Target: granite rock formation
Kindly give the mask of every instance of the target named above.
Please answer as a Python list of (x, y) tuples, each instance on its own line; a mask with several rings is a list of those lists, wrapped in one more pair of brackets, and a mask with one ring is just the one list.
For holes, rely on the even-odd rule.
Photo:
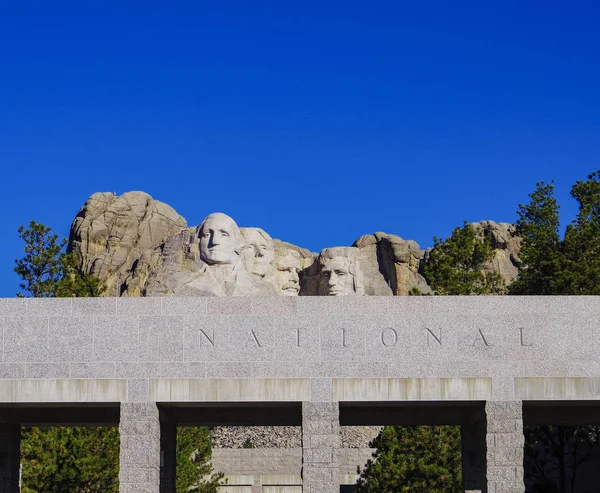
[(94, 193), (85, 203), (78, 213), (71, 226), (68, 249), (79, 254), (82, 270), (98, 277), (107, 287), (105, 296), (140, 296), (150, 273), (161, 260), (162, 248), (166, 240), (181, 232), (187, 225), (185, 219), (169, 206), (154, 199), (144, 192), (129, 192), (120, 196), (110, 193)]
[[(110, 193), (95, 193), (85, 203), (71, 225), (69, 250), (79, 254), (82, 270), (98, 277), (107, 287), (105, 296), (235, 296), (386, 295), (429, 294), (431, 290), (423, 276), (419, 273), (428, 255), (416, 242), (382, 232), (361, 236), (350, 246), (326, 248), (318, 254), (272, 237), (265, 231), (256, 227), (239, 227), (232, 218), (221, 213), (210, 214), (199, 226), (190, 226), (174, 209), (143, 192), (129, 192), (120, 196)], [(511, 224), (483, 221), (472, 224), (484, 235), (490, 235), (496, 254), (488, 269), (498, 271), (508, 285), (518, 274), (520, 240)]]

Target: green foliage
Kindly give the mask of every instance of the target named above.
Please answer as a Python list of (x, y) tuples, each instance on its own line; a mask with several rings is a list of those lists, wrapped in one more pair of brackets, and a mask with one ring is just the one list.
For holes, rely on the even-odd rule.
[(561, 294), (581, 295), (600, 295), (600, 170), (589, 175), (587, 181), (579, 181), (572, 187), (571, 194), (577, 201), (579, 205), (579, 210), (576, 218), (566, 229), (564, 240), (564, 251), (565, 263), (561, 278)]
[(434, 236), (434, 246), (424, 267), (424, 274), (435, 293), (441, 295), (501, 294), (504, 290), (504, 284), (498, 272), (491, 272), (485, 266), (495, 257), (491, 242), (491, 237), (483, 235), (475, 228), (465, 221), (462, 227), (455, 228), (450, 237), (444, 240)]
[(60, 258), (60, 262), (62, 270), (62, 278), (57, 282), (55, 296), (60, 297), (98, 297), (104, 292), (106, 288), (101, 282), (99, 278), (83, 272), (79, 268), (79, 261), (75, 253), (63, 253)]
[(22, 470), (22, 493), (62, 493), (66, 492), (91, 493), (103, 492), (110, 493), (117, 493), (119, 489), (118, 482), (119, 458), (119, 434), (117, 427), (51, 427), (45, 428), (31, 427), (22, 429), (21, 454)]
[(547, 184), (540, 182), (536, 184), (536, 189), (530, 196), (530, 203), (526, 205), (519, 204), (517, 227), (517, 234), (522, 237), (520, 256), (522, 264), (518, 277), (509, 287), (509, 294), (532, 295), (538, 295), (559, 294), (558, 279), (563, 266), (562, 248), (559, 236), (559, 207), (554, 196), (554, 183)]
[(34, 297), (85, 297), (98, 296), (105, 290), (98, 278), (82, 272), (78, 269), (78, 259), (74, 253), (66, 253), (62, 251), (67, 242), (66, 239), (59, 240), (58, 234), (51, 234), (51, 228), (31, 220), (28, 229), (21, 225), (18, 231), (20, 237), (25, 243), (25, 257), (15, 260), (16, 266), (14, 270), (22, 279), (20, 287), (25, 293), (18, 293), (19, 297), (27, 294)]
[(222, 472), (214, 473), (211, 462), (212, 452), (211, 440), (212, 434), (208, 427), (177, 427), (177, 456), (176, 489), (177, 493), (187, 493), (191, 490), (200, 493), (217, 493), (219, 485), (223, 484), (224, 475)]
[(243, 442), (242, 447), (243, 448), (248, 449), (255, 448), (253, 441), (249, 438), (248, 438)]
[(458, 493), (462, 491), (461, 464), (460, 428), (455, 426), (389, 426), (384, 428), (370, 445), (376, 448), (372, 458), (368, 461), (357, 482), (358, 493), (404, 492), (409, 493)]
[(530, 196), (530, 203), (526, 205), (519, 205), (517, 231), (522, 238), (521, 253), (522, 268), (517, 279), (509, 288), (509, 294), (542, 295), (600, 295), (600, 170), (589, 175), (587, 181), (577, 181), (571, 190), (571, 195), (578, 201), (579, 209), (576, 219), (567, 227), (564, 238), (560, 240), (558, 215), (559, 207), (554, 196), (554, 185), (541, 182)]
[[(50, 234), (51, 228), (31, 220), (28, 230), (22, 225), (18, 228), (19, 237), (25, 241), (25, 258), (16, 261), (15, 271), (23, 281), (19, 287), (34, 297), (46, 297), (55, 295), (58, 282), (64, 276), (60, 259), (62, 249), (67, 243), (66, 239), (59, 240), (57, 234)], [(20, 292), (17, 296), (24, 296)]]

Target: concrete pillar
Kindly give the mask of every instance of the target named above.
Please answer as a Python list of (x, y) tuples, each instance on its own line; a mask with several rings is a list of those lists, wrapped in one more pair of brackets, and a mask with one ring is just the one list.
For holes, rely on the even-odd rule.
[(161, 409), (159, 414), (160, 418), (160, 435), (161, 453), (160, 484), (160, 493), (176, 493), (176, 455), (177, 433), (177, 425), (174, 418), (174, 414), (172, 409)]
[(522, 412), (522, 401), (505, 401), (503, 402), (486, 402), (487, 436), (487, 484), (489, 493), (523, 493), (524, 489), (523, 459), (524, 447)]
[(21, 433), (20, 424), (8, 423), (4, 424), (0, 424), (0, 493), (18, 493), (20, 490), (19, 486), (20, 466), (20, 439)]
[(487, 491), (486, 486), (486, 423), (483, 418), (477, 421), (472, 421), (461, 425), (462, 472), (463, 486), (464, 491), (468, 493), (483, 493)]
[(339, 493), (339, 454), (340, 444), (339, 421), (339, 404), (335, 402), (302, 402), (302, 436), (303, 458), (302, 474), (303, 482), (303, 493)]
[(160, 430), (159, 413), (156, 403), (148, 402), (127, 402), (121, 403), (119, 428), (120, 434), (120, 458), (119, 493), (159, 493), (160, 475)]

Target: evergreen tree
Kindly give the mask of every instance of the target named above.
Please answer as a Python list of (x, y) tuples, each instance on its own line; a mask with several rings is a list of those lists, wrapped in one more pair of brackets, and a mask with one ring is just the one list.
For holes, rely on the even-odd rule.
[(444, 240), (434, 236), (434, 245), (424, 266), (424, 275), (435, 293), (439, 295), (501, 294), (504, 290), (504, 284), (499, 274), (490, 270), (488, 266), (494, 255), (494, 250), (491, 243), (491, 237), (483, 235), (479, 230), (465, 221), (462, 227), (455, 228), (449, 238)]
[(567, 426), (563, 425), (537, 425), (525, 427), (525, 474), (528, 492), (535, 493), (571, 493), (579, 490), (583, 487), (580, 480), (580, 469), (583, 464), (591, 460), (596, 461), (600, 454), (600, 427), (593, 425)]
[(560, 277), (561, 285), (561, 294), (582, 295), (600, 295), (600, 170), (589, 175), (587, 181), (579, 181), (572, 187), (571, 194), (577, 201), (579, 205), (579, 210), (576, 218), (566, 229), (564, 241), (564, 247), (565, 265)]
[[(62, 249), (67, 243), (66, 239), (59, 240), (57, 234), (50, 234), (51, 228), (31, 220), (27, 230), (22, 224), (18, 229), (19, 237), (25, 241), (25, 258), (16, 261), (15, 272), (23, 279), (20, 288), (33, 297), (46, 297), (55, 295), (58, 282), (63, 278), (63, 270), (60, 258)], [(22, 297), (24, 293), (17, 293)]]
[(187, 493), (191, 491), (199, 493), (217, 493), (219, 485), (223, 484), (223, 472), (213, 473), (213, 467), (210, 461), (212, 457), (212, 449), (211, 445), (212, 433), (208, 427), (180, 427), (177, 431), (177, 460), (176, 489), (177, 493)]
[(22, 429), (21, 455), (22, 471), (22, 493), (62, 493), (66, 492), (93, 493), (103, 492), (110, 493), (118, 493), (119, 435), (117, 427), (31, 427)]
[(526, 205), (519, 204), (518, 214), (519, 218), (516, 224), (517, 234), (522, 237), (520, 256), (522, 265), (517, 278), (509, 287), (509, 294), (530, 295), (542, 295), (559, 294), (559, 275), (563, 267), (564, 262), (559, 234), (559, 207), (554, 196), (554, 183), (538, 182), (535, 190), (530, 196), (530, 203)]
[(460, 428), (456, 426), (389, 426), (384, 428), (370, 445), (376, 449), (372, 458), (368, 461), (357, 482), (357, 492), (364, 493), (396, 492), (401, 493), (458, 493), (462, 491), (461, 464)]
[(24, 291), (16, 295), (22, 297), (28, 295), (35, 297), (88, 297), (99, 296), (105, 289), (98, 278), (82, 272), (78, 267), (79, 263), (75, 253), (67, 253), (62, 250), (67, 242), (66, 238), (59, 240), (58, 234), (51, 234), (52, 228), (31, 220), (28, 229), (21, 225), (18, 231), (20, 237), (25, 243), (25, 257), (15, 260), (16, 266), (14, 270), (21, 278), (20, 288)]

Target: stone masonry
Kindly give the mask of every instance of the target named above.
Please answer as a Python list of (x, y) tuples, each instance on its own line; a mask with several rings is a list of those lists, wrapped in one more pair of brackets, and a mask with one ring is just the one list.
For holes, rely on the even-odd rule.
[(339, 493), (339, 455), (340, 443), (339, 420), (339, 406), (337, 402), (302, 402), (302, 428), (303, 462), (302, 470), (303, 488), (303, 493)]
[(155, 403), (147, 402), (121, 403), (121, 419), (119, 428), (120, 436), (120, 470), (119, 475), (120, 493), (155, 493), (159, 492), (161, 462), (160, 457), (160, 433), (159, 412)]
[[(291, 469), (289, 485), (308, 493), (337, 491), (340, 480), (340, 426), (395, 424), (451, 424), (463, 426), (463, 463), (467, 475), (465, 486), (486, 493), (523, 492), (523, 416), (545, 417), (546, 409), (561, 409), (561, 423), (569, 424), (585, 411), (591, 424), (600, 407), (600, 361), (596, 352), (600, 344), (600, 297), (345, 297), (337, 297), (0, 299), (0, 492), (17, 492), (19, 472), (19, 427), (36, 423), (121, 424), (120, 492), (167, 493), (171, 487), (175, 424), (188, 423), (227, 426), (302, 426), (302, 477)], [(263, 483), (263, 493), (275, 492), (284, 482), (273, 469)], [(252, 490), (259, 491), (255, 476), (239, 480)], [(176, 420), (169, 422), (163, 413), (173, 409)]]
[(524, 442), (522, 412), (522, 401), (512, 402), (486, 402), (487, 431), (487, 469), (488, 489), (489, 493), (523, 493), (523, 454)]

